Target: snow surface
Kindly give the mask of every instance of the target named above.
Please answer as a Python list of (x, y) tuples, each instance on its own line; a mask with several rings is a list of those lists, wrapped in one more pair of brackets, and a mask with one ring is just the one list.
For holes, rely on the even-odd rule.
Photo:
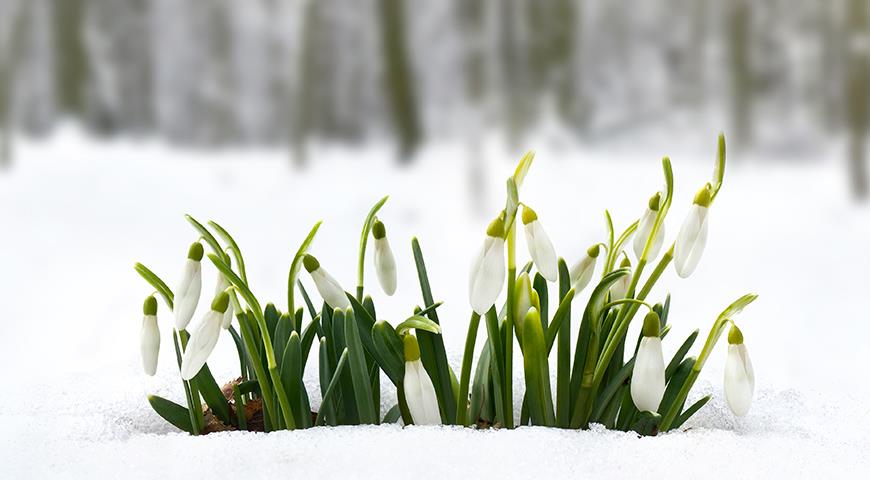
[[(100, 142), (66, 131), (46, 143), (19, 142), (14, 169), (0, 176), (0, 288), (5, 312), (0, 347), (6, 385), (0, 398), (0, 478), (90, 477), (135, 478), (249, 475), (306, 478), (580, 477), (696, 476), (841, 478), (866, 476), (870, 469), (870, 423), (867, 406), (866, 339), (870, 337), (864, 272), (870, 271), (870, 210), (850, 203), (836, 149), (818, 153), (823, 159), (796, 165), (762, 157), (731, 161), (724, 188), (712, 211), (710, 241), (697, 272), (687, 281), (668, 271), (651, 297), (657, 300), (672, 292), (672, 334), (665, 342), (666, 356), (695, 327), (704, 338), (718, 311), (745, 292), (754, 291), (762, 296), (738, 318), (757, 371), (756, 399), (748, 416), (738, 420), (727, 411), (721, 389), (725, 350), (722, 342), (709, 361), (691, 397), (713, 392), (715, 398), (686, 425), (685, 431), (648, 438), (596, 428), (582, 432), (535, 428), (483, 432), (457, 428), (379, 426), (327, 428), (266, 434), (231, 432), (195, 438), (176, 432), (151, 411), (144, 396), (153, 392), (178, 401), (183, 398), (169, 337), (171, 319), (163, 305), (159, 311), (163, 340), (157, 377), (142, 375), (137, 351), (142, 299), (151, 291), (131, 267), (140, 260), (173, 285), (194, 234), (182, 214), (217, 220), (233, 234), (244, 252), (253, 289), (262, 301), (286, 305), (286, 270), (294, 250), (316, 219), (325, 220), (311, 251), (348, 290), (353, 289), (359, 227), (368, 208), (384, 193), (392, 196), (382, 212), (400, 269), (399, 293), (389, 299), (379, 291), (372, 271), (367, 276), (367, 289), (375, 298), (379, 317), (399, 322), (421, 301), (408, 241), (413, 234), (420, 238), (440, 312), (449, 356), (457, 369), (467, 326), (467, 267), (489, 219), (503, 204), (503, 182), (518, 155), (488, 144), (482, 165), (489, 174), (482, 197), (486, 212), (472, 211), (466, 152), (460, 145), (429, 147), (412, 167), (396, 169), (384, 148), (318, 148), (312, 165), (303, 172), (291, 169), (283, 151), (178, 151), (150, 142)], [(602, 211), (608, 207), (622, 227), (640, 214), (648, 195), (661, 185), (658, 158), (667, 152), (674, 160), (677, 194), (667, 225), (669, 239), (674, 236), (697, 188), (710, 177), (713, 137), (703, 150), (689, 144), (670, 151), (648, 148), (541, 150), (520, 196), (537, 211), (560, 253), (571, 262), (603, 234)], [(237, 365), (230, 338), (222, 338), (210, 363), (218, 380), (234, 377)], [(318, 405), (316, 361), (305, 372), (313, 405)], [(206, 266), (204, 292), (210, 292), (215, 270)], [(395, 400), (394, 392), (384, 387), (384, 410)], [(517, 396), (521, 393), (521, 370), (516, 369)]]

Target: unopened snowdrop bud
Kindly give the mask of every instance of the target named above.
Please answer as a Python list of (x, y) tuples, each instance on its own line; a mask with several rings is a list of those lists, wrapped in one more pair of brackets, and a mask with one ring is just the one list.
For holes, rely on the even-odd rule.
[(518, 278), (516, 282), (516, 297), (514, 307), (514, 320), (518, 341), (522, 344), (522, 337), (523, 323), (528, 311), (532, 308), (540, 309), (540, 301), (537, 293), (532, 287), (532, 283), (528, 273), (524, 272)]
[(593, 275), (597, 259), (600, 249), (600, 245), (596, 244), (588, 249), (586, 253), (571, 269), (571, 279), (574, 290), (578, 293), (584, 289), (589, 283)]
[(143, 368), (146, 375), (153, 376), (156, 372), (160, 343), (160, 336), (157, 321), (157, 301), (153, 295), (147, 298), (144, 303), (143, 310), (144, 315), (142, 325), (140, 332), (140, 346)]
[(691, 275), (697, 266), (706, 245), (708, 226), (708, 213), (711, 200), (710, 184), (706, 184), (696, 195), (691, 209), (682, 226), (675, 243), (674, 252), (674, 264), (679, 277), (686, 278)]
[(538, 219), (536, 212), (527, 206), (524, 205), (522, 214), (527, 246), (531, 257), (537, 269), (545, 279), (551, 282), (555, 282), (558, 278), (557, 259), (553, 245), (549, 237)]
[(187, 327), (195, 312), (200, 297), (202, 284), (201, 275), (201, 260), (203, 256), (203, 247), (198, 241), (191, 245), (181, 278), (175, 291), (174, 301), (175, 325), (177, 330), (183, 330)]
[(727, 338), (729, 343), (724, 376), (724, 389), (727, 402), (730, 409), (737, 416), (743, 416), (748, 413), (754, 392), (754, 370), (743, 339), (742, 333), (736, 326), (732, 326)]
[(302, 261), (305, 268), (310, 274), (321, 297), (332, 309), (336, 308), (345, 309), (351, 306), (343, 289), (340, 285), (325, 269), (321, 267), (318, 261), (314, 256), (306, 254)]
[(389, 297), (395, 293), (397, 284), (396, 261), (388, 240), (387, 239), (384, 225), (380, 220), (376, 220), (372, 227), (372, 232), (374, 239), (374, 261), (378, 279), (383, 290)]
[(404, 337), (405, 372), (403, 382), (405, 398), (414, 424), (419, 425), (441, 425), (441, 420), (437, 399), (433, 384), (420, 359), (419, 345), (415, 336), (407, 333)]
[(190, 380), (197, 374), (206, 362), (217, 342), (221, 331), (223, 315), (229, 309), (229, 295), (225, 292), (221, 292), (213, 301), (211, 307), (192, 334), (182, 357), (181, 375), (184, 380)]
[(631, 380), (630, 391), (632, 399), (636, 407), (641, 411), (657, 412), (665, 391), (665, 369), (660, 336), (660, 318), (655, 312), (650, 312), (646, 316), (642, 330), (643, 337), (640, 343), (635, 359)]
[[(613, 283), (610, 289), (611, 301), (619, 300), (625, 298), (632, 280), (632, 274), (630, 273), (621, 277)], [(628, 258), (624, 258), (620, 265), (620, 268), (631, 268), (631, 263)]]
[[(633, 242), (636, 258), (640, 259), (648, 239), (655, 224), (659, 210), (661, 201), (661, 193), (657, 192), (654, 196), (650, 198), (647, 208), (640, 220)], [(656, 259), (663, 244), (665, 236), (665, 228), (663, 222), (659, 227), (648, 254), (647, 259)]]
[[(214, 294), (215, 297), (219, 296), (220, 293), (224, 291), (231, 286), (223, 275), (219, 273)], [(223, 329), (228, 329), (231, 325), (232, 320), (234, 312), (232, 304), (230, 304), (223, 316), (221, 325)]]
[(471, 306), (476, 313), (483, 315), (492, 307), (500, 293), (506, 277), (504, 254), (504, 225), (501, 215), (491, 222), (487, 230), (487, 236), (479, 253), (472, 264), (469, 281), (469, 298)]

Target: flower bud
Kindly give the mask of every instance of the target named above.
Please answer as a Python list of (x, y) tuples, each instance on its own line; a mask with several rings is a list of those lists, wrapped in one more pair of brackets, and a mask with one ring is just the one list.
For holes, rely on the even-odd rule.
[(202, 284), (201, 273), (201, 260), (203, 256), (203, 246), (198, 242), (191, 244), (181, 278), (174, 292), (174, 301), (175, 325), (177, 330), (184, 330), (188, 325), (193, 316), (200, 298)]
[(220, 334), (224, 313), (229, 309), (229, 295), (225, 292), (221, 292), (213, 301), (211, 307), (192, 334), (182, 357), (181, 374), (183, 380), (191, 380), (200, 371), (215, 347)]
[(384, 292), (389, 296), (395, 293), (397, 285), (396, 262), (388, 240), (387, 239), (384, 225), (380, 220), (376, 220), (373, 225), (372, 230), (374, 241), (374, 260), (377, 276), (380, 284)]
[(657, 412), (665, 391), (665, 369), (660, 336), (660, 320), (656, 312), (650, 312), (645, 319), (642, 331), (643, 335), (635, 358), (630, 387), (630, 391), (633, 402), (639, 411)]
[(143, 369), (146, 375), (153, 376), (156, 372), (158, 360), (160, 343), (160, 337), (156, 314), (157, 314), (157, 301), (153, 295), (146, 298), (143, 308), (143, 320), (140, 332), (140, 351), (142, 359)]
[(751, 404), (754, 391), (754, 370), (744, 342), (742, 333), (736, 326), (732, 326), (728, 336), (729, 343), (726, 361), (724, 379), (724, 389), (727, 403), (731, 411), (737, 416), (743, 416), (747, 414)]
[(405, 371), (403, 383), (405, 397), (414, 425), (441, 425), (441, 420), (437, 399), (433, 384), (420, 359), (419, 345), (415, 336), (407, 333), (403, 338), (405, 363)]
[(549, 237), (543, 228), (536, 214), (531, 208), (524, 206), (523, 208), (522, 217), (528, 250), (533, 261), (538, 270), (545, 279), (551, 282), (555, 282), (558, 278), (557, 259), (553, 245)]
[(469, 298), (471, 306), (476, 313), (483, 315), (492, 307), (500, 293), (506, 277), (504, 254), (504, 226), (502, 218), (498, 217), (491, 222), (487, 230), (487, 236), (479, 253), (472, 263), (469, 280)]
[(518, 341), (522, 344), (522, 338), (523, 322), (527, 314), (531, 308), (540, 309), (540, 303), (538, 294), (532, 287), (532, 283), (528, 273), (524, 272), (517, 278), (515, 290), (516, 293), (514, 307), (514, 322)]
[(572, 268), (570, 273), (573, 287), (576, 293), (582, 291), (589, 283), (593, 275), (597, 257), (600, 251), (600, 245), (596, 244), (589, 248), (586, 253)]
[[(633, 240), (633, 246), (636, 258), (641, 259), (644, 248), (655, 224), (660, 206), (661, 198), (661, 193), (658, 192), (649, 200), (647, 208), (641, 218)], [(663, 222), (659, 227), (650, 249), (648, 253), (647, 260), (656, 258), (664, 242), (665, 234), (665, 227)]]
[(332, 308), (348, 309), (351, 306), (345, 292), (338, 282), (322, 267), (314, 256), (307, 254), (303, 258), (303, 265), (310, 275), (322, 299)]
[[(613, 283), (610, 289), (611, 301), (619, 300), (625, 298), (632, 280), (632, 273), (625, 274)], [(620, 263), (620, 268), (631, 268), (631, 262), (626, 258)]]

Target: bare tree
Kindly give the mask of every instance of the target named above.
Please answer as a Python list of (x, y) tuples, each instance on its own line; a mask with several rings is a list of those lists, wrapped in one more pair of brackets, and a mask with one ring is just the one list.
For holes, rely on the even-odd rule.
[(399, 140), (401, 162), (408, 162), (416, 149), (421, 138), (421, 130), (414, 89), (414, 83), (406, 45), (406, 36), (404, 31), (405, 17), (405, 0), (379, 0), (381, 20), (382, 43), (384, 53), (388, 99), (392, 112), (392, 121)]
[(868, 176), (866, 160), (866, 135), (868, 119), (868, 102), (867, 93), (870, 68), (870, 31), (868, 31), (868, 6), (866, 0), (850, 0), (847, 15), (847, 26), (850, 36), (848, 46), (848, 70), (846, 90), (847, 118), (849, 137), (849, 169), (852, 192), (859, 200), (868, 196)]
[(58, 105), (64, 113), (76, 115), (83, 113), (85, 101), (85, 87), (88, 75), (87, 58), (83, 37), (83, 29), (87, 0), (54, 0), (53, 7), (54, 32), (55, 84), (58, 97)]
[(731, 102), (732, 136), (735, 146), (745, 146), (751, 142), (752, 126), (751, 96), (750, 43), (750, 5), (748, 0), (728, 0), (726, 4), (726, 24), (731, 76)]

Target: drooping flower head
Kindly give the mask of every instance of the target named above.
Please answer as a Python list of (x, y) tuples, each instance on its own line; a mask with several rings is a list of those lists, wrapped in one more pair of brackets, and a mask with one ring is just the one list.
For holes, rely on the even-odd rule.
[(642, 332), (643, 337), (638, 348), (632, 373), (630, 391), (633, 402), (639, 411), (657, 412), (665, 391), (665, 366), (662, 351), (660, 332), (660, 320), (658, 315), (652, 311), (645, 317)]
[[(638, 227), (633, 240), (633, 247), (637, 260), (643, 256), (643, 251), (654, 226), (659, 212), (662, 196), (661, 192), (658, 192), (651, 197), (645, 210), (639, 222)], [(665, 234), (665, 227), (663, 222), (657, 230), (656, 234), (647, 256), (647, 260), (656, 259), (664, 242)]]
[(345, 292), (338, 282), (323, 268), (315, 257), (307, 253), (303, 258), (303, 265), (310, 275), (319, 293), (325, 302), (332, 308), (348, 309), (351, 306)]
[(379, 282), (384, 292), (389, 296), (395, 293), (397, 285), (397, 271), (395, 258), (386, 235), (385, 225), (378, 219), (374, 223), (372, 227), (372, 234), (374, 238), (374, 260), (375, 268)]
[(213, 301), (210, 309), (205, 315), (192, 334), (182, 357), (181, 375), (184, 380), (190, 380), (199, 372), (208, 359), (218, 340), (222, 327), (223, 315), (229, 307), (229, 295), (225, 292), (221, 292)]
[(469, 298), (472, 309), (478, 314), (483, 315), (492, 307), (498, 297), (505, 282), (506, 271), (504, 253), (504, 222), (501, 215), (492, 221), (487, 229), (485, 241), (479, 253), (475, 258), (472, 264), (469, 280)]
[(202, 284), (201, 273), (201, 261), (204, 251), (202, 245), (198, 242), (194, 242), (190, 247), (181, 278), (174, 292), (174, 302), (175, 324), (177, 330), (185, 330), (194, 314), (200, 298)]
[(745, 416), (748, 412), (751, 405), (754, 389), (755, 380), (753, 367), (745, 345), (742, 333), (737, 326), (733, 325), (728, 334), (728, 351), (726, 361), (724, 379), (724, 389), (727, 402), (730, 409), (737, 416)]
[(153, 376), (156, 372), (158, 361), (160, 342), (160, 335), (157, 320), (157, 302), (154, 296), (152, 295), (146, 298), (143, 307), (143, 319), (140, 334), (140, 350), (144, 372), (149, 376)]
[(696, 268), (706, 246), (708, 227), (708, 214), (712, 199), (711, 184), (705, 184), (696, 195), (691, 209), (683, 223), (674, 246), (674, 264), (679, 277), (686, 278), (692, 274)]
[(538, 219), (536, 212), (529, 207), (524, 205), (522, 215), (527, 246), (531, 257), (537, 269), (545, 279), (551, 282), (555, 282), (558, 278), (557, 257), (552, 242)]
[(419, 345), (415, 336), (409, 333), (403, 337), (403, 346), (405, 362), (405, 369), (403, 385), (406, 400), (414, 425), (441, 425), (441, 418), (437, 398), (433, 384), (420, 359), (420, 352)]
[(600, 245), (596, 244), (587, 249), (584, 255), (572, 268), (570, 273), (573, 287), (576, 293), (582, 291), (589, 283), (593, 275), (596, 263), (600, 250)]

